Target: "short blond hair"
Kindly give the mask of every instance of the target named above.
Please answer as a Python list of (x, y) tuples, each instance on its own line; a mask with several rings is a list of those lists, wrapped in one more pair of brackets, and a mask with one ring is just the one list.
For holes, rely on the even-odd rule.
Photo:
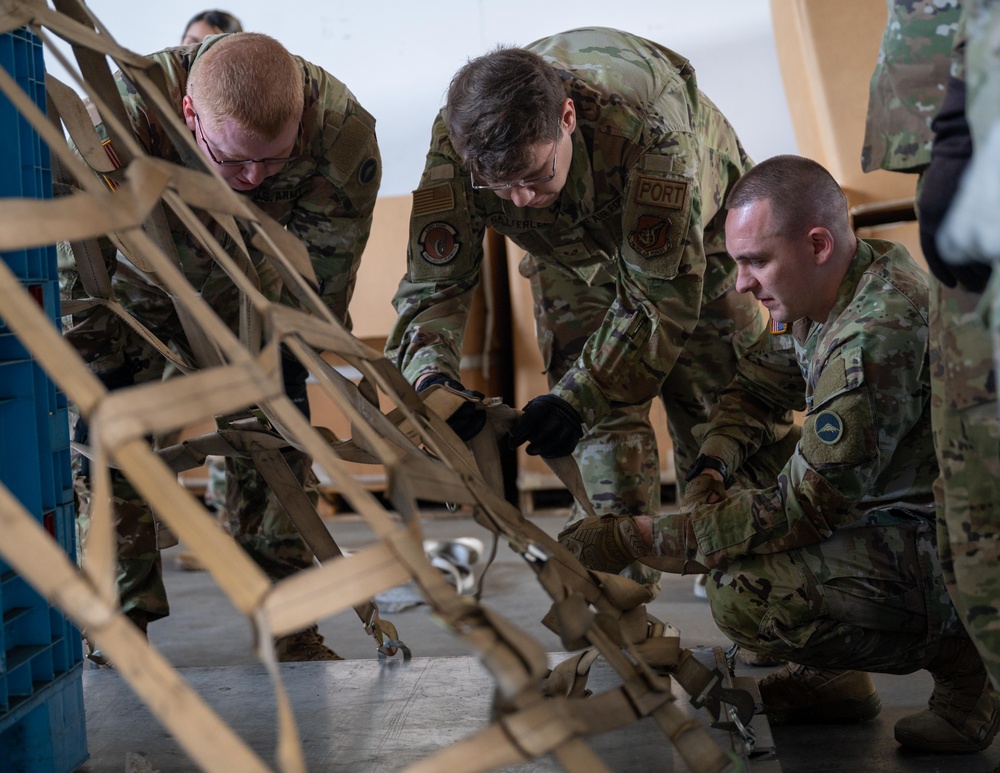
[(264, 34), (244, 32), (228, 35), (218, 40), (196, 59), (190, 71), (186, 90), (193, 102), (200, 120), (217, 130), (222, 119), (228, 117), (254, 138), (272, 141), (294, 120), (300, 121), (304, 104), (302, 71), (298, 63), (280, 42)]

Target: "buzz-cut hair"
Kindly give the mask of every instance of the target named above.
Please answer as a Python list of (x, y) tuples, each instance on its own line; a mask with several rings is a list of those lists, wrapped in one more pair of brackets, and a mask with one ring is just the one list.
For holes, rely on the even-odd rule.
[(827, 169), (813, 160), (795, 155), (779, 155), (768, 159), (755, 166), (741, 177), (732, 188), (725, 202), (726, 210), (736, 210), (761, 200), (770, 201), (773, 226), (781, 235), (798, 235), (817, 225), (828, 228), (839, 236), (851, 231), (846, 194)]
[(202, 122), (217, 130), (223, 118), (229, 118), (252, 137), (271, 142), (294, 121), (301, 120), (304, 101), (302, 69), (296, 60), (277, 40), (260, 33), (243, 32), (231, 34), (217, 40), (195, 60), (189, 75), (186, 89)]

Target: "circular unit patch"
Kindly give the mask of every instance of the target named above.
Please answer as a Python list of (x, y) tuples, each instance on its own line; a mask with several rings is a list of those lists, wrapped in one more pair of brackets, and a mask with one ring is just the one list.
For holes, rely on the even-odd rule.
[(366, 185), (370, 184), (375, 178), (378, 166), (376, 159), (373, 157), (369, 157), (360, 166), (358, 174), (358, 179), (361, 184)]
[(824, 443), (828, 445), (832, 445), (837, 443), (842, 438), (844, 430), (843, 423), (840, 417), (832, 411), (822, 411), (816, 418), (815, 427), (815, 431), (819, 439)]
[(457, 255), (460, 245), (456, 237), (456, 229), (445, 222), (434, 222), (425, 227), (419, 237), (420, 253), (424, 260), (434, 265), (444, 265), (450, 262)]

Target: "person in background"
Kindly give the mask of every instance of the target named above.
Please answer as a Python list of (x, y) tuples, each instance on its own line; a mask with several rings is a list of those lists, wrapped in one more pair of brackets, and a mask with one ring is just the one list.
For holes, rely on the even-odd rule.
[(234, 16), (228, 12), (216, 9), (203, 11), (197, 14), (190, 19), (185, 27), (181, 43), (186, 46), (202, 42), (205, 37), (216, 34), (242, 32), (244, 31), (241, 22)]
[[(707, 595), (716, 625), (741, 646), (791, 661), (759, 683), (764, 710), (775, 724), (862, 722), (879, 714), (881, 701), (868, 672), (903, 674), (926, 668), (935, 679), (928, 709), (896, 721), (893, 734), (902, 746), (928, 752), (969, 753), (988, 748), (1000, 728), (1000, 696), (992, 689), (982, 660), (948, 594), (937, 550), (933, 485), (938, 472), (932, 437), (927, 275), (900, 244), (854, 236), (844, 194), (827, 169), (799, 156), (778, 156), (758, 164), (738, 181), (727, 198), (726, 245), (738, 268), (737, 289), (760, 300), (784, 328), (766, 332), (741, 359), (734, 378), (700, 431), (702, 454), (720, 461), (690, 482), (682, 515), (589, 517), (560, 535), (560, 541), (591, 568), (613, 572), (639, 557), (678, 572), (710, 570)], [(807, 411), (796, 451), (769, 487), (754, 488), (741, 479), (741, 470), (760, 445), (763, 428), (790, 409)]]

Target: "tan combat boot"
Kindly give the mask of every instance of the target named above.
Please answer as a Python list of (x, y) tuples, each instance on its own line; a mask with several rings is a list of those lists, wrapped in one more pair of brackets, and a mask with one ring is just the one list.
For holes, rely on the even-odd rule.
[(844, 724), (864, 721), (874, 718), (881, 710), (881, 700), (869, 674), (865, 672), (823, 669), (789, 663), (783, 668), (761, 679), (758, 683), (764, 710), (771, 724)]
[(325, 645), (323, 637), (318, 631), (318, 627), (314, 625), (307, 629), (274, 639), (274, 643), (277, 661), (284, 662), (333, 661), (344, 659)]
[(929, 701), (929, 709), (903, 718), (896, 723), (894, 730), (896, 741), (905, 747), (921, 751), (947, 753), (968, 753), (980, 751), (989, 746), (1000, 728), (1000, 696), (993, 690), (980, 656), (970, 638), (949, 638), (944, 640), (938, 655), (927, 667), (934, 679), (934, 689)]

